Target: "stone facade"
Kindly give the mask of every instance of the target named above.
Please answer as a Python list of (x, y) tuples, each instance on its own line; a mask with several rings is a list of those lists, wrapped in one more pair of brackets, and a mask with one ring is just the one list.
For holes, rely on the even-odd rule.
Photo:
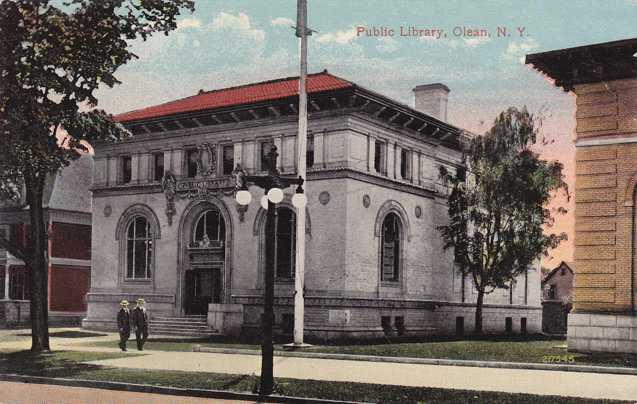
[[(322, 108), (311, 112), (308, 129), (313, 142), (313, 163), (309, 168), (305, 191), (308, 198), (305, 285), (305, 331), (308, 336), (325, 339), (379, 337), (389, 333), (412, 335), (455, 333), (457, 317), (462, 317), (468, 333), (472, 328), (475, 295), (468, 278), (463, 281), (454, 269), (451, 251), (444, 251), (437, 227), (448, 219), (444, 190), (438, 179), (439, 165), (456, 168), (461, 160), (458, 146), (425, 136), (408, 126), (417, 118), (403, 118), (391, 102), (371, 114), (365, 97), (338, 93), (329, 98), (330, 110), (316, 96), (309, 99)], [(193, 310), (190, 283), (195, 270), (211, 270), (218, 272), (218, 294), (207, 308), (208, 324), (226, 333), (259, 333), (262, 308), (265, 211), (258, 205), (263, 191), (251, 186), (253, 201), (245, 211), (234, 200), (232, 176), (222, 174), (223, 147), (232, 146), (233, 165), (240, 164), (250, 175), (263, 173), (260, 157), (264, 143), (272, 142), (279, 150), (278, 169), (285, 175), (295, 175), (297, 115), (264, 117), (254, 110), (251, 119), (150, 133), (137, 132), (133, 138), (119, 144), (96, 144), (93, 195), (92, 274), (85, 328), (113, 330), (119, 299), (145, 297), (150, 315), (184, 316)], [(519, 332), (525, 321), (527, 333), (541, 331), (540, 275), (538, 266), (522, 276), (512, 290), (497, 291), (485, 298), (485, 332), (504, 332), (506, 317), (511, 317), (513, 332)], [(138, 215), (144, 217), (152, 234), (151, 276), (143, 279), (129, 279), (126, 231)], [(389, 214), (398, 219), (397, 278), (384, 281), (381, 272), (383, 224)], [(207, 212), (216, 211), (226, 225), (223, 240), (207, 249), (192, 245), (200, 218)], [(276, 278), (275, 318), (278, 330), (285, 333), (293, 313), (294, 278)], [(168, 202), (165, 184), (154, 176), (153, 155), (163, 155), (163, 169), (175, 176), (177, 195)], [(204, 144), (202, 174), (188, 179), (187, 155)], [(131, 168), (130, 181), (122, 183), (122, 163), (130, 157)], [(292, 189), (286, 189), (282, 208), (291, 208)], [(457, 130), (439, 121), (431, 120), (442, 129)], [(222, 111), (214, 114), (220, 122)], [(419, 123), (412, 128), (428, 126)]]
[(576, 126), (575, 235), (575, 275), (573, 281), (573, 309), (568, 320), (568, 349), (587, 351), (604, 351), (635, 352), (635, 300), (637, 296), (635, 284), (635, 191), (637, 179), (637, 59), (633, 56), (637, 50), (637, 39), (625, 40), (561, 50), (527, 56), (527, 61), (556, 80), (555, 84), (576, 94)]

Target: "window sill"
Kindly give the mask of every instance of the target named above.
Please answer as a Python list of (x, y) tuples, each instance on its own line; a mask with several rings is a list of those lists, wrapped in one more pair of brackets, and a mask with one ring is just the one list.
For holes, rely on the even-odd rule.
[(126, 278), (125, 277), (124, 282), (127, 283), (136, 284), (134, 283), (141, 284), (150, 283), (152, 282), (152, 278), (137, 279), (135, 278)]
[(278, 283), (286, 284), (293, 283), (295, 282), (295, 278), (275, 278), (275, 282)]
[(381, 281), (381, 287), (390, 287), (397, 288), (401, 286), (401, 284), (400, 280), (395, 280), (397, 281)]

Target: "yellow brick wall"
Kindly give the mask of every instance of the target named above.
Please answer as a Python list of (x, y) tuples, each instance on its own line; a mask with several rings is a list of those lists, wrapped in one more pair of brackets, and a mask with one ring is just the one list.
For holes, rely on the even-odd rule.
[[(626, 138), (637, 138), (637, 79), (576, 86), (576, 132), (579, 142), (576, 153), (575, 210), (575, 270), (573, 299), (575, 312), (623, 312), (631, 309), (631, 275), (633, 260), (633, 196), (637, 173), (637, 143), (624, 142)], [(582, 141), (608, 140), (620, 137), (624, 139), (616, 144), (594, 145), (582, 145)]]

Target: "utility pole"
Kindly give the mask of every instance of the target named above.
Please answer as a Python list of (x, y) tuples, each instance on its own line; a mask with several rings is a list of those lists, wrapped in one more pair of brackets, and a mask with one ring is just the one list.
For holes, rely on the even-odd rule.
[[(307, 122), (307, 95), (306, 88), (307, 66), (307, 36), (312, 34), (307, 27), (307, 0), (297, 0), (297, 16), (296, 35), (299, 39), (300, 57), (299, 98), (299, 117), (297, 141), (297, 169), (299, 177), (306, 181)], [(304, 347), (304, 287), (305, 253), (306, 213), (305, 207), (297, 207), (296, 236), (294, 315), (294, 338), (293, 347)], [(307, 181), (305, 187), (307, 194)]]

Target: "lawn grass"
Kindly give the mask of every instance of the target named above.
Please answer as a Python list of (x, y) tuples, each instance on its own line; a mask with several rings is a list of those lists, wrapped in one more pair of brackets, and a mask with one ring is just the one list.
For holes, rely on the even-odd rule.
[[(223, 390), (239, 392), (251, 392), (258, 386), (258, 377), (253, 375), (234, 375), (213, 373), (124, 369), (112, 368), (86, 364), (79, 362), (126, 357), (136, 354), (61, 351), (48, 354), (36, 355), (26, 351), (8, 354), (0, 354), (0, 372), (39, 376), (133, 383), (172, 387)], [(511, 404), (516, 403), (529, 404), (552, 403), (582, 404), (603, 403), (616, 403), (620, 401), (606, 401), (548, 396), (455, 390), (432, 388), (417, 388), (356, 383), (315, 381), (311, 380), (276, 379), (276, 393), (282, 395), (353, 401), (392, 403), (498, 403)]]
[(0, 373), (10, 374), (11, 373), (50, 377), (72, 377), (79, 372), (87, 370), (88, 371), (97, 369), (99, 366), (81, 363), (90, 361), (122, 358), (123, 357), (140, 356), (139, 354), (91, 352), (69, 351), (58, 351), (50, 353), (36, 354), (26, 351), (17, 351), (19, 352), (0, 353)]

